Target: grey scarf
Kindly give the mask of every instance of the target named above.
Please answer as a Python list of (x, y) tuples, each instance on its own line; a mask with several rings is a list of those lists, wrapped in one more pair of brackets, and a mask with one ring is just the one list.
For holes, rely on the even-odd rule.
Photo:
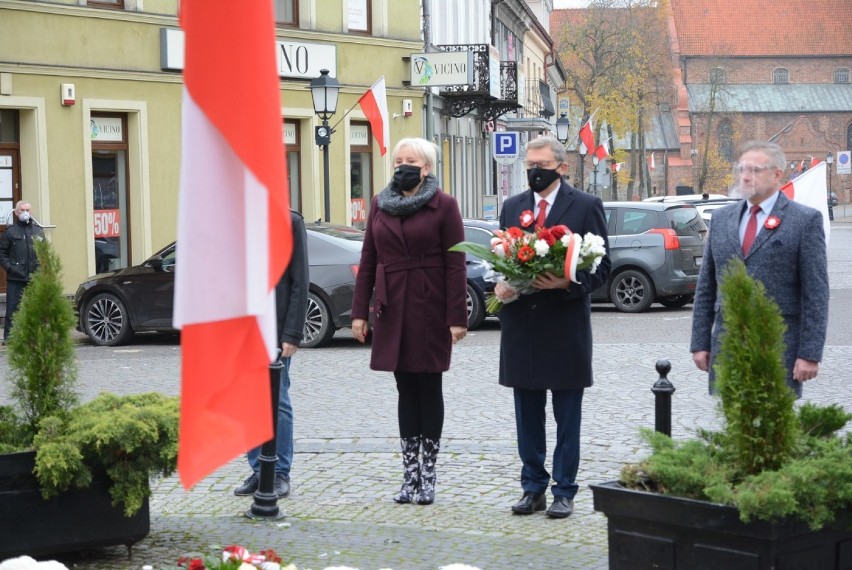
[(438, 189), (438, 183), (436, 178), (430, 174), (425, 177), (418, 192), (410, 196), (406, 196), (390, 185), (383, 190), (377, 197), (377, 204), (378, 208), (390, 215), (401, 217), (410, 215), (416, 212), (434, 196)]

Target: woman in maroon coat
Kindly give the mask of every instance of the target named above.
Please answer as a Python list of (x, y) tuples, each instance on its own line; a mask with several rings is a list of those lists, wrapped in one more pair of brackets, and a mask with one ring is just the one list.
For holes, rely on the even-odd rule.
[(398, 415), (405, 479), (395, 501), (401, 503), (432, 504), (435, 491), (435, 464), (440, 445), (444, 414), (441, 374), (449, 368), (453, 344), (465, 337), (467, 324), (465, 254), (447, 250), (464, 239), (462, 220), (455, 199), (440, 190), (433, 172), (437, 161), (437, 146), (423, 139), (409, 138), (400, 141), (393, 150), (394, 172), (392, 183), (373, 200), (368, 220), (352, 307), (352, 328), (355, 339), (364, 343), (368, 330), (369, 303), (372, 296), (374, 313), (371, 370), (394, 371), (398, 392)]

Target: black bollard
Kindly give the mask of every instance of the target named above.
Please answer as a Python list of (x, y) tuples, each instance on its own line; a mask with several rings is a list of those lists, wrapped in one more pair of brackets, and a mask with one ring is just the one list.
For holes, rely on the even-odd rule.
[(279, 519), (285, 516), (279, 509), (277, 504), (278, 498), (274, 490), (275, 467), (277, 460), (276, 449), (278, 414), (278, 402), (280, 394), (280, 380), (283, 367), (279, 357), (269, 366), (270, 374), (272, 409), (272, 439), (263, 443), (259, 457), (260, 470), (258, 490), (254, 494), (254, 501), (250, 508), (244, 513), (247, 517), (257, 519)]
[(667, 376), (671, 369), (671, 363), (667, 360), (662, 359), (657, 361), (656, 366), (656, 370), (660, 376), (653, 386), (652, 391), (655, 395), (655, 431), (671, 436), (671, 396), (675, 392), (675, 388), (667, 378)]

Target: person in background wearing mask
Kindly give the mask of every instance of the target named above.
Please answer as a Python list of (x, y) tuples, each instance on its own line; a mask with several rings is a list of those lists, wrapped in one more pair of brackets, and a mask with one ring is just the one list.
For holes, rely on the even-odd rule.
[(399, 140), (393, 151), (394, 174), (391, 183), (371, 203), (352, 306), (352, 329), (355, 338), (362, 343), (366, 340), (371, 297), (374, 311), (371, 370), (393, 371), (398, 392), (398, 417), (404, 473), (402, 487), (394, 499), (398, 503), (432, 504), (435, 496), (436, 466), (444, 420), (442, 373), (449, 369), (453, 344), (465, 337), (467, 330), (465, 253), (449, 252), (448, 248), (464, 240), (464, 231), (459, 208), (454, 198), (442, 192), (433, 173), (437, 162), (437, 146), (419, 137)]
[(3, 345), (9, 339), (13, 315), (17, 310), (25, 288), (29, 282), (32, 274), (38, 269), (39, 263), (34, 248), (34, 240), (45, 239), (43, 228), (33, 220), (31, 204), (22, 200), (16, 204), (14, 212), (17, 221), (11, 226), (7, 227), (0, 238), (0, 263), (7, 273), (6, 311), (5, 316)]
[(777, 303), (787, 328), (784, 337), (788, 384), (799, 398), (802, 394), (802, 383), (813, 379), (817, 376), (826, 338), (829, 300), (826, 242), (821, 212), (790, 200), (780, 189), (787, 161), (781, 147), (774, 143), (755, 141), (742, 146), (735, 168), (738, 195), (745, 199), (714, 211), (712, 228), (705, 249), (695, 295), (690, 349), (696, 367), (709, 374), (710, 392), (714, 391), (715, 374), (713, 364), (721, 342), (723, 300), (718, 295), (719, 286), (729, 261), (734, 258), (743, 259), (749, 275), (762, 283), (768, 296)]
[[(521, 472), (522, 499), (510, 509), (516, 514), (527, 515), (547, 509), (546, 514), (552, 518), (566, 518), (573, 513), (573, 499), (579, 489), (576, 479), (579, 465), (581, 417), (584, 389), (593, 383), (592, 367), (591, 292), (607, 282), (610, 266), (607, 224), (602, 203), (598, 197), (576, 190), (562, 179), (568, 169), (564, 146), (553, 136), (542, 136), (529, 142), (526, 149), (526, 166), (530, 190), (505, 200), (500, 217), (500, 228), (522, 227), (521, 216), (526, 212), (532, 212), (538, 226), (564, 225), (581, 236), (590, 233), (603, 237), (607, 252), (594, 275), (585, 269), (577, 273), (578, 284), (549, 273), (537, 277), (534, 284), (538, 291), (523, 295), (505, 304), (498, 314), (501, 326), (499, 384), (513, 389), (518, 449), (523, 466)], [(545, 495), (552, 478), (545, 466), (547, 444), (545, 414), (547, 390), (550, 390), (558, 437), (553, 452), (553, 502), (548, 509)], [(507, 301), (517, 295), (506, 283), (498, 283), (494, 292), (500, 300)]]

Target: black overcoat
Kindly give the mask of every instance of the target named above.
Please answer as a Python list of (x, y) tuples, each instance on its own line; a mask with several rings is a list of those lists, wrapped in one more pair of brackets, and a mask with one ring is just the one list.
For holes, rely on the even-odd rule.
[(416, 213), (406, 217), (393, 216), (377, 208), (377, 200), (373, 200), (368, 220), (353, 301), (352, 318), (368, 319), (370, 299), (374, 292), (373, 308), (371, 368), (375, 370), (411, 372), (442, 372), (449, 369), (452, 347), (450, 326), (467, 327), (465, 253), (449, 252), (448, 248), (464, 240), (464, 231), (459, 209), (454, 198), (439, 191)]
[[(506, 304), (498, 314), (501, 325), (500, 362), (499, 383), (512, 388), (558, 390), (584, 388), (592, 385), (592, 342), (590, 293), (607, 281), (611, 262), (607, 253), (594, 275), (587, 270), (578, 272), (579, 283), (572, 283), (568, 290), (546, 290), (522, 296), (516, 301)], [(607, 225), (602, 202), (599, 198), (576, 190), (563, 181), (545, 222), (545, 226), (565, 225), (573, 232), (582, 235), (592, 233), (604, 238), (608, 253)], [(534, 211), (534, 193), (530, 190), (505, 200), (501, 211), (500, 224), (503, 229), (513, 226), (520, 227), (520, 214), (527, 210)]]

